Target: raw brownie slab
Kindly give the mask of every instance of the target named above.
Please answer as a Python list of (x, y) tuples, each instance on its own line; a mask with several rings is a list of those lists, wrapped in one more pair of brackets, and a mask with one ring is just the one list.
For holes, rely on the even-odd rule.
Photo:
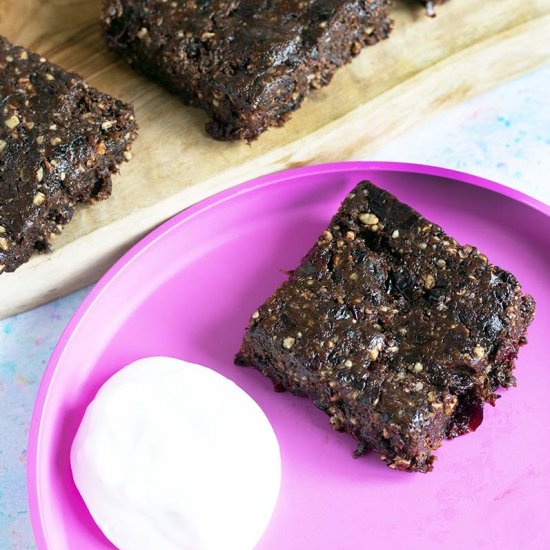
[(103, 15), (104, 32), (109, 45), (123, 55), (134, 68), (157, 80), (182, 98), (184, 102), (202, 107), (213, 120), (205, 126), (209, 134), (220, 140), (252, 140), (269, 127), (281, 125), (300, 104), (311, 88), (318, 88), (328, 83), (338, 67), (349, 61), (366, 45), (373, 44), (388, 36), (391, 26), (387, 13), (392, 0), (359, 1), (355, 0), (278, 0), (272, 1), (240, 0), (175, 0), (107, 0)]
[(44, 58), (23, 48), (15, 46), (0, 36), (0, 272), (15, 270), (35, 253), (49, 250), (51, 235), (58, 233), (71, 218), (77, 203), (94, 198), (103, 199), (109, 196), (111, 189), (111, 174), (117, 172), (117, 165), (131, 157), (130, 146), (136, 135), (136, 125), (132, 107), (90, 87), (78, 76), (50, 63)]
[(445, 437), (454, 437), (476, 429), (483, 419), (483, 402), (494, 404), (496, 388), (514, 386), (513, 365), (534, 313), (534, 300), (523, 294), (515, 276), (489, 263), (486, 256), (470, 245), (463, 246), (417, 212), (370, 182), (361, 182), (345, 200), (337, 214), (295, 272), (252, 316), (236, 363), (256, 367), (273, 380), (275, 388), (310, 397), (329, 416), (333, 428), (350, 433), (358, 443), (357, 455), (371, 448), (394, 469), (425, 472), (432, 469), (435, 451)]
[(422, 2), (425, 6), (426, 14), (430, 17), (435, 17), (436, 13), (435, 6), (438, 5), (442, 4), (448, 1), (449, 0), (422, 0)]

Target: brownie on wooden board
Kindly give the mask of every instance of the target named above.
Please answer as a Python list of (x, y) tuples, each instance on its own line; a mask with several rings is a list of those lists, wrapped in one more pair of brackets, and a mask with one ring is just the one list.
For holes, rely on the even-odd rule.
[(12, 44), (0, 35), (0, 272), (14, 270), (36, 253), (50, 250), (51, 236), (57, 233), (71, 218), (77, 203), (93, 198), (102, 199), (109, 197), (111, 189), (111, 174), (116, 172), (120, 163), (131, 158), (130, 145), (135, 138), (137, 129), (132, 107), (90, 87), (77, 75), (67, 72), (39, 55)]
[(392, 26), (387, 13), (392, 0), (174, 0), (107, 0), (102, 17), (104, 31), (108, 44), (123, 55), (134, 68), (158, 81), (181, 98), (186, 103), (202, 107), (213, 120), (206, 125), (207, 133), (221, 140), (253, 140), (269, 127), (282, 125), (299, 106), (310, 90), (328, 84), (337, 68), (351, 60), (364, 47), (387, 37)]
[(454, 437), (475, 430), (482, 421), (484, 402), (495, 403), (497, 388), (515, 385), (513, 370), (519, 347), (525, 343), (525, 333), (534, 313), (534, 300), (523, 293), (515, 276), (489, 263), (486, 256), (470, 245), (463, 246), (437, 226), (387, 192), (368, 182), (362, 182), (348, 195), (328, 228), (289, 279), (252, 315), (236, 363), (255, 367), (273, 380), (275, 388), (307, 396), (329, 415), (333, 428), (350, 433), (358, 443), (357, 455), (371, 448), (393, 469), (425, 472), (432, 469), (435, 451), (445, 437)]

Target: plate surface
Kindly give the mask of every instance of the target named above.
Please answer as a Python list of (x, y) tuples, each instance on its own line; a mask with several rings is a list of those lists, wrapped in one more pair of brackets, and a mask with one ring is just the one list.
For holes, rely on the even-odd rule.
[[(72, 319), (56, 347), (41, 385), (32, 421), (28, 455), (28, 486), (32, 521), (39, 548), (54, 550), (111, 548), (93, 522), (71, 479), (69, 448), (86, 407), (105, 380), (127, 363), (146, 356), (168, 355), (209, 366), (235, 381), (259, 403), (272, 423), (280, 442), (283, 465), (282, 487), (276, 512), (257, 550), (353, 550), (367, 547), (386, 548), (548, 548), (550, 544), (550, 443), (550, 373), (546, 362), (550, 320), (550, 208), (521, 194), (480, 178), (442, 169), (405, 164), (356, 162), (311, 167), (271, 175), (242, 185), (199, 204), (173, 218), (132, 249), (98, 283)], [(391, 471), (375, 455), (353, 460), (353, 439), (330, 429), (327, 417), (305, 399), (272, 392), (270, 381), (252, 369), (234, 367), (233, 360), (249, 316), (300, 261), (349, 190), (361, 179), (369, 179), (413, 206), (460, 241), (477, 245), (492, 261), (513, 272), (537, 301), (537, 316), (529, 332), (529, 345), (521, 350), (517, 370), (518, 388), (506, 392), (495, 408), (486, 407), (485, 421), (476, 432), (443, 444), (433, 473), (426, 475)]]

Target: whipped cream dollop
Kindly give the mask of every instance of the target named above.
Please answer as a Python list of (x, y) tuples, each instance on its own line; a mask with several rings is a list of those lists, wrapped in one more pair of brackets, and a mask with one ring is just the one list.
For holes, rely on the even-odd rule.
[(75, 483), (97, 525), (114, 545), (123, 550), (177, 549), (182, 550), (246, 550), (254, 547), (268, 525), (278, 497), (281, 474), (280, 452), (276, 436), (264, 413), (251, 397), (230, 380), (208, 368), (167, 357), (152, 357), (135, 362), (119, 371), (104, 384), (86, 410), (71, 449), (71, 465)]

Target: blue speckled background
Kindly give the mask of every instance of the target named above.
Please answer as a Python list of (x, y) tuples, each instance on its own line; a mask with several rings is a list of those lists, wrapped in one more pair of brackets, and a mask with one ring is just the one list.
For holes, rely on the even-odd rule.
[[(376, 154), (374, 159), (427, 163), (474, 173), (521, 190), (550, 204), (550, 97), (550, 68), (542, 69), (506, 84), (468, 102), (407, 134)], [(0, 322), (0, 549), (24, 550), (35, 547), (28, 517), (25, 476), (28, 429), (35, 397), (42, 374), (52, 350), (64, 327), (87, 293), (86, 289), (30, 312)]]

